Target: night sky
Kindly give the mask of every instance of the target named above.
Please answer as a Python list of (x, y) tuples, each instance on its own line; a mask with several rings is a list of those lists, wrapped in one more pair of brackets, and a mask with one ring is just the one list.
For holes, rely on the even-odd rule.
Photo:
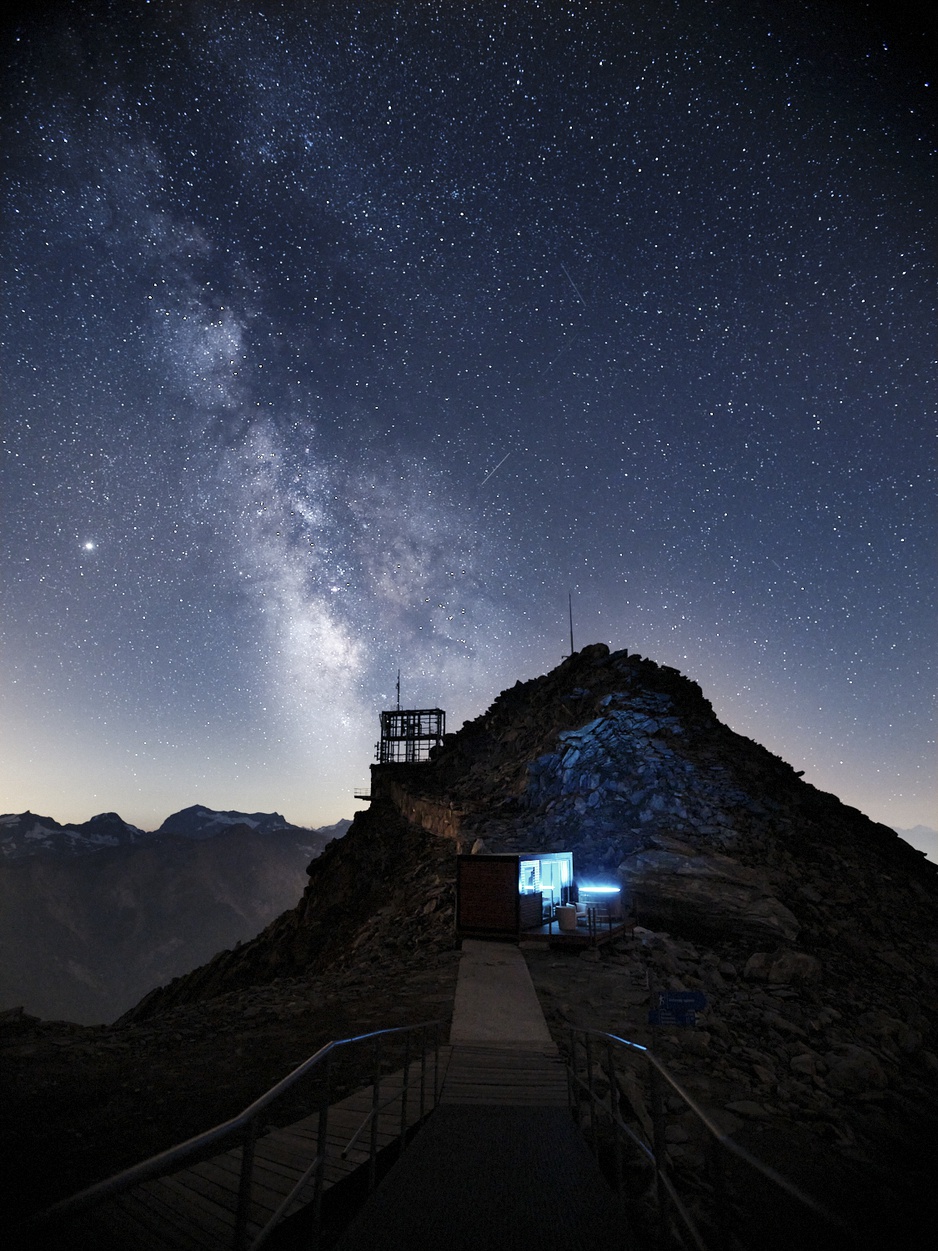
[(109, 809), (148, 829), (184, 805), (277, 811), (313, 826), (353, 813), (353, 788), (366, 787), (381, 707), (393, 707), (398, 667), (403, 706), (443, 706), (454, 730), (505, 687), (553, 668), (569, 650), (568, 593), (577, 647), (601, 640), (676, 667), (700, 683), (721, 718), (805, 771), (806, 779), (892, 826), (937, 825), (932, 708), (935, 640), (934, 403), (935, 94), (917, 32), (882, 11), (815, 2), (505, 3), (123, 3), (35, 6), (5, 32), (3, 66), (3, 374), (0, 812), (32, 810), (67, 821)]

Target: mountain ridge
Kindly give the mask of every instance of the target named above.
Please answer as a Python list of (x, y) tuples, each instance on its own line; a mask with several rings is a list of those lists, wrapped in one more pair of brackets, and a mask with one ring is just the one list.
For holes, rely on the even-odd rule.
[[(484, 713), (445, 738), (426, 764), (372, 766), (371, 809), (357, 814), (347, 837), (310, 866), (310, 882), (300, 902), (247, 944), (151, 995), (133, 1011), (145, 1015), (224, 989), (297, 973), (311, 961), (342, 958), (395, 929), (422, 943), (415, 917), (383, 900), (376, 864), (431, 893), (434, 944), (451, 942), (453, 883), (445, 862), (457, 851), (571, 850), (578, 875), (599, 873), (620, 880), (641, 924), (695, 933), (703, 929), (731, 941), (793, 943), (800, 937), (823, 947), (830, 939), (822, 906), (827, 892), (845, 900), (845, 879), (858, 889), (856, 904), (872, 934), (884, 928), (864, 884), (871, 874), (893, 910), (906, 904), (885, 886), (883, 864), (902, 870), (915, 908), (933, 909), (938, 899), (938, 868), (887, 828), (805, 781), (786, 761), (720, 723), (698, 685), (671, 668), (598, 643), (580, 650), (549, 673), (504, 690)], [(907, 961), (901, 934), (888, 946), (894, 960)], [(322, 920), (326, 915), (346, 917), (342, 935)], [(410, 859), (401, 852), (403, 832), (410, 836)]]
[(115, 811), (94, 815), (86, 822), (64, 823), (26, 810), (23, 814), (0, 814), (0, 864), (37, 854), (81, 855), (90, 854), (106, 847), (127, 846), (158, 838), (164, 834), (176, 833), (195, 838), (209, 837), (230, 825), (241, 824), (265, 833), (277, 830), (303, 831), (309, 827), (295, 826), (278, 813), (243, 813), (236, 811), (219, 811), (197, 804), (170, 814), (155, 831), (145, 831), (125, 821)]
[(346, 832), (348, 821), (316, 831), (284, 823), (280, 814), (216, 813), (198, 804), (168, 818), (157, 831), (145, 834), (110, 813), (70, 827), (27, 812), (14, 819), (0, 818), (0, 838), (5, 839), (5, 856), (0, 862), (0, 1011), (18, 1006), (37, 1016), (92, 1023), (114, 1019), (152, 988), (190, 970), (215, 954), (247, 939), (299, 898), (306, 883), (306, 867), (330, 841)]

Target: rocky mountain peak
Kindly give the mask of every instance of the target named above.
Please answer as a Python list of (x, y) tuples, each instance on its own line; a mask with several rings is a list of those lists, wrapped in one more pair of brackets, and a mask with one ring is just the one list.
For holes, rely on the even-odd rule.
[(84, 822), (63, 825), (51, 817), (40, 816), (28, 810), (21, 814), (0, 814), (0, 859), (10, 862), (38, 855), (69, 856), (80, 856), (106, 848), (131, 845), (148, 837), (144, 831), (126, 822), (115, 812), (99, 814)]
[(171, 834), (192, 838), (207, 838), (230, 826), (241, 825), (263, 833), (284, 829), (295, 830), (301, 828), (292, 825), (279, 813), (243, 813), (235, 811), (217, 811), (197, 803), (174, 813), (164, 821), (157, 832), (162, 835)]
[[(642, 926), (709, 943), (737, 944), (747, 959), (753, 951), (802, 946), (851, 978), (875, 946), (884, 980), (922, 957), (938, 908), (938, 869), (888, 829), (809, 784), (787, 762), (719, 722), (699, 686), (673, 669), (599, 643), (573, 654), (551, 672), (503, 691), (485, 712), (445, 738), (426, 764), (372, 766), (372, 809), (357, 816), (348, 834), (310, 866), (310, 881), (302, 901), (251, 942), (148, 998), (145, 1011), (357, 957), (372, 943), (452, 946), (454, 854), (468, 851), (572, 850), (578, 877), (621, 882), (632, 911)], [(864, 934), (863, 957), (849, 934), (858, 929)]]

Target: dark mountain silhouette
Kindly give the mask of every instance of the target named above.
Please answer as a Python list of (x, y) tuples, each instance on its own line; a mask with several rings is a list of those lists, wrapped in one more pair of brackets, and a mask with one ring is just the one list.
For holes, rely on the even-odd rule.
[(290, 825), (278, 814), (215, 813), (198, 805), (168, 818), (158, 832), (146, 834), (111, 812), (69, 827), (31, 813), (0, 817), (0, 833), (6, 854), (0, 865), (0, 1010), (20, 1005), (36, 1016), (92, 1023), (112, 1020), (153, 987), (193, 968), (216, 953), (248, 938), (300, 896), (306, 881), (305, 867), (330, 839), (343, 834), (348, 823), (316, 831)]
[(906, 829), (895, 827), (897, 834), (905, 841), (927, 856), (931, 860), (938, 863), (938, 830), (920, 824)]
[[(660, 1034), (657, 1044), (666, 1062), (732, 1133), (815, 1192), (867, 1224), (870, 1246), (916, 1246), (913, 1231), (931, 1211), (938, 1131), (938, 868), (889, 829), (807, 783), (787, 762), (721, 723), (698, 686), (671, 668), (598, 644), (574, 654), (550, 673), (505, 690), (485, 713), (445, 738), (426, 764), (373, 766), (370, 807), (312, 863), (302, 898), (252, 939), (150, 993), (103, 1036), (77, 1038), (74, 1065), (105, 1063), (106, 1049), (148, 1040), (151, 1083), (159, 1081), (159, 1038), (185, 1038), (187, 1048), (210, 1054), (224, 1022), (225, 1054), (253, 1055), (259, 1028), (288, 1032), (293, 1014), (327, 982), (367, 1019), (360, 987), (413, 985), (415, 965), (431, 970), (451, 958), (454, 945), (454, 888), (456, 852), (572, 850), (577, 877), (619, 882), (637, 925), (634, 934), (597, 953), (532, 962), (549, 1022), (563, 1046), (566, 1024), (585, 1024), (649, 1043), (647, 993), (635, 985), (704, 991), (709, 1004), (700, 1030)], [(668, 1112), (674, 1155), (691, 1174), (698, 1166), (683, 1139), (679, 1112)], [(167, 1146), (184, 1117), (164, 1095), (159, 1143)], [(637, 1089), (623, 1094), (625, 1113), (640, 1122), (647, 1113)], [(550, 994), (551, 968), (564, 963), (566, 990)], [(163, 1090), (181, 1082), (179, 1055)], [(134, 1092), (125, 1092), (132, 1121)]]
[(342, 959), (383, 935), (409, 934), (409, 941), (449, 942), (452, 919), (452, 858), (456, 851), (572, 850), (578, 876), (621, 881), (638, 921), (688, 937), (762, 945), (805, 945), (822, 954), (831, 973), (850, 970), (890, 999), (900, 992), (899, 969), (916, 979), (935, 977), (934, 922), (938, 905), (938, 867), (884, 826), (805, 782), (788, 763), (719, 722), (697, 684), (647, 659), (595, 645), (574, 655), (549, 674), (504, 691), (487, 712), (444, 740), (428, 764), (373, 766), (372, 809), (358, 814), (347, 836), (310, 867), (310, 881), (302, 901), (249, 943), (149, 997), (139, 1010), (148, 1014), (225, 989), (295, 973), (315, 961)]
[(290, 825), (280, 813), (259, 813), (247, 814), (234, 811), (215, 811), (200, 805), (194, 805), (169, 816), (158, 829), (157, 834), (173, 834), (193, 838), (206, 838), (214, 836), (226, 828), (235, 825), (247, 826), (261, 833), (268, 833), (287, 829), (300, 829)]

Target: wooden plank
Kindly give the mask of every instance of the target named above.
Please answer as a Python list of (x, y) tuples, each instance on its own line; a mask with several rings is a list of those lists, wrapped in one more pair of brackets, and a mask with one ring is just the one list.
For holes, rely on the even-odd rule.
[(182, 1218), (189, 1227), (197, 1227), (201, 1235), (211, 1239), (211, 1245), (230, 1246), (234, 1227), (234, 1208), (217, 1202), (209, 1196), (202, 1195), (194, 1186), (187, 1184), (189, 1178), (184, 1174), (178, 1174), (172, 1177), (162, 1178), (146, 1184), (148, 1192), (162, 1201), (165, 1206)]
[(157, 1183), (194, 1193), (227, 1214), (233, 1213), (234, 1203), (238, 1190), (238, 1176), (222, 1168), (212, 1171), (213, 1175), (207, 1176), (194, 1168), (160, 1179)]
[[(179, 1177), (182, 1182), (201, 1193), (235, 1209), (241, 1176), (227, 1170), (224, 1166), (207, 1162), (199, 1167), (199, 1171), (190, 1170)], [(274, 1171), (256, 1164), (253, 1174), (250, 1198), (252, 1207), (269, 1213), (274, 1211), (302, 1174), (302, 1169), (295, 1170), (288, 1174)]]
[(517, 1106), (565, 1106), (567, 1102), (567, 1075), (554, 1046), (528, 1051), (517, 1048), (503, 1048), (480, 1046), (455, 1047), (448, 1065), (441, 1100), (442, 1104), (461, 1104)]
[[(168, 1224), (152, 1207), (142, 1204), (138, 1197), (122, 1196), (115, 1201), (102, 1206), (96, 1217), (94, 1228), (96, 1245), (108, 1251), (112, 1248), (132, 1248), (136, 1251), (166, 1251)], [(171, 1245), (178, 1251), (202, 1251), (204, 1244), (197, 1242), (186, 1228), (178, 1227), (178, 1238), (173, 1238)]]
[[(293, 1150), (298, 1154), (305, 1150), (311, 1160), (316, 1153), (317, 1147), (317, 1139), (311, 1136), (294, 1135), (281, 1130), (275, 1137), (270, 1135), (270, 1149), (277, 1151), (277, 1144), (281, 1144), (285, 1150)], [(328, 1128), (325, 1141), (328, 1154), (338, 1154), (345, 1150), (359, 1126), (360, 1122), (353, 1128), (340, 1126)], [(388, 1127), (379, 1125), (377, 1136), (379, 1145), (387, 1145), (399, 1136), (399, 1124), (392, 1130)], [(368, 1125), (359, 1136), (352, 1150), (357, 1150), (363, 1143), (366, 1151), (370, 1142), (370, 1127)], [(265, 1141), (264, 1152), (269, 1149)]]
[[(103, 1206), (90, 1218), (99, 1223), (103, 1240), (113, 1233), (113, 1246), (141, 1251), (230, 1251), (243, 1152), (239, 1146), (176, 1173), (147, 1182)], [(248, 1229), (253, 1237), (311, 1164), (317, 1152), (319, 1114), (318, 1110), (290, 1125), (259, 1137), (256, 1144)], [(373, 1107), (374, 1088), (368, 1087), (355, 1092), (330, 1107), (325, 1145), (327, 1156), (322, 1175), (325, 1189), (350, 1175), (370, 1158), (371, 1125), (360, 1128)], [(403, 1069), (382, 1076), (379, 1085), (379, 1102), (392, 1101), (378, 1113), (376, 1138), (379, 1151), (399, 1140), (401, 1121), (401, 1095), (406, 1077)], [(433, 1105), (434, 1085), (441, 1086), (453, 1048), (440, 1047), (438, 1064), (430, 1054), (424, 1064), (424, 1116)], [(419, 1057), (410, 1062), (405, 1122), (409, 1128), (421, 1120), (421, 1063)], [(315, 1184), (312, 1177), (297, 1201), (309, 1201)], [(361, 1134), (345, 1160), (340, 1155), (358, 1130)]]
[(207, 1246), (224, 1246), (223, 1242), (214, 1237), (209, 1241), (204, 1233), (199, 1232), (192, 1221), (189, 1209), (181, 1211), (177, 1205), (167, 1205), (157, 1195), (149, 1195), (146, 1202), (139, 1196), (133, 1196), (137, 1206), (133, 1211), (141, 1224), (146, 1224), (149, 1230), (149, 1243), (155, 1248), (171, 1246), (175, 1251), (196, 1251)]
[[(302, 1174), (316, 1152), (309, 1153), (296, 1151), (288, 1152), (281, 1150), (278, 1158), (273, 1158), (266, 1152), (255, 1150), (254, 1172), (263, 1178), (294, 1177)], [(235, 1178), (235, 1188), (239, 1183), (241, 1169), (239, 1163), (224, 1157), (216, 1157), (211, 1160), (203, 1162), (186, 1171), (197, 1175), (210, 1176), (223, 1171), (227, 1176)]]
[[(327, 1158), (323, 1172), (325, 1189), (348, 1176), (369, 1159), (368, 1149), (354, 1149), (347, 1160), (342, 1160), (339, 1153), (346, 1140), (343, 1139), (335, 1144), (334, 1154)], [(312, 1161), (314, 1155), (310, 1153), (303, 1168), (294, 1173), (288, 1184), (283, 1184), (279, 1191), (277, 1203), (269, 1203), (269, 1193), (265, 1196), (256, 1196), (265, 1199), (265, 1205), (271, 1213), (292, 1189), (294, 1184)], [(224, 1166), (230, 1173), (233, 1183), (239, 1174), (231, 1166), (231, 1162), (227, 1161)], [(311, 1191), (315, 1182), (311, 1178), (309, 1184)], [(252, 1200), (256, 1197), (252, 1189)]]
[(209, 1248), (230, 1248), (232, 1237), (231, 1229), (223, 1236), (205, 1230), (194, 1216), (191, 1205), (180, 1204), (176, 1196), (170, 1196), (171, 1202), (166, 1201), (167, 1196), (153, 1190), (141, 1194), (139, 1187), (137, 1193), (121, 1197), (120, 1203), (133, 1213), (137, 1219), (149, 1229), (148, 1243), (154, 1248), (171, 1248), (175, 1251), (204, 1251)]

